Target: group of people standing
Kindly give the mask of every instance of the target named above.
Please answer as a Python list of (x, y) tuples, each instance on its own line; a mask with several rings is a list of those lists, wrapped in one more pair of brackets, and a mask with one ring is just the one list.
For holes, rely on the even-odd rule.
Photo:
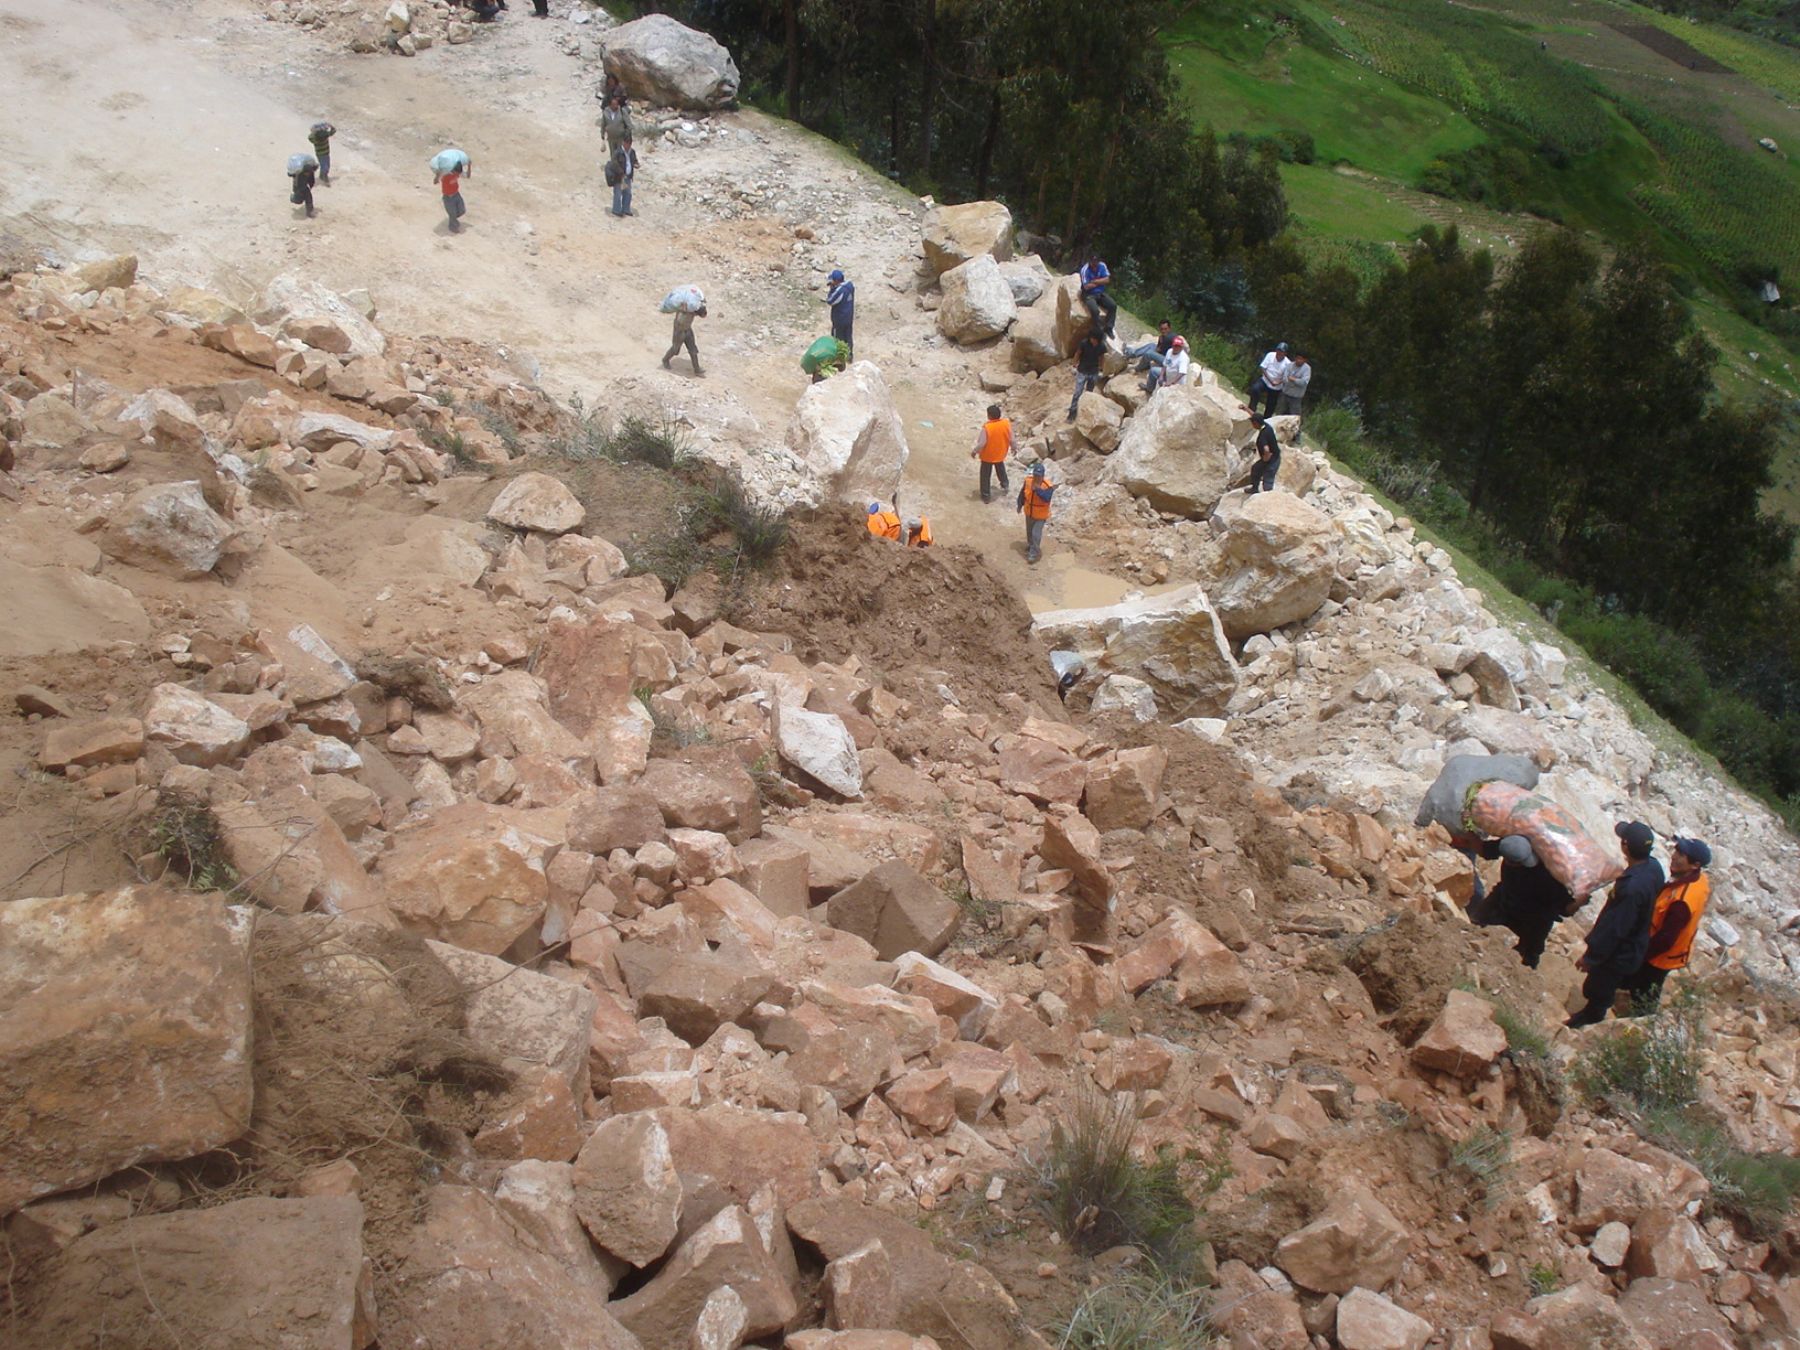
[[(1566, 1021), (1569, 1027), (1591, 1026), (1607, 1017), (1621, 991), (1633, 995), (1632, 1015), (1645, 1015), (1657, 1009), (1668, 974), (1687, 965), (1710, 895), (1711, 848), (1702, 840), (1678, 836), (1671, 838), (1667, 874), (1654, 856), (1655, 832), (1642, 821), (1619, 821), (1614, 828), (1626, 866), (1589, 932), (1578, 967), (1584, 974), (1584, 1006)], [(1516, 936), (1518, 956), (1527, 967), (1537, 968), (1554, 925), (1577, 912), (1583, 905), (1536, 855), (1529, 840), (1520, 835), (1485, 841), (1467, 835), (1453, 838), (1456, 845), (1475, 856), (1501, 862), (1499, 883), (1484, 893), (1479, 882), (1467, 913), (1476, 924), (1506, 928)]]

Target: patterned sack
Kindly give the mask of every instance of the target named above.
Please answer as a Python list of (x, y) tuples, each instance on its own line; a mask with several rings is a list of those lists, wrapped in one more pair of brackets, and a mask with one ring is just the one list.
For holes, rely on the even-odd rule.
[(1609, 853), (1587, 835), (1573, 814), (1549, 799), (1510, 783), (1493, 781), (1471, 787), (1464, 812), (1466, 825), (1490, 836), (1522, 835), (1529, 840), (1540, 862), (1579, 900), (1585, 900), (1594, 892), (1619, 877), (1624, 869), (1621, 859)]

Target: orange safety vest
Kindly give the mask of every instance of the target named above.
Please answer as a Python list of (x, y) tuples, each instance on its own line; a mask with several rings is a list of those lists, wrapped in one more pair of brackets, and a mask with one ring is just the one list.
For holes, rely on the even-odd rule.
[(921, 518), (917, 529), (909, 533), (905, 542), (907, 547), (916, 548), (932, 546), (933, 540), (929, 518)]
[(897, 514), (889, 509), (867, 516), (867, 527), (870, 533), (879, 538), (899, 542), (902, 537), (902, 520)]
[(980, 454), (980, 462), (991, 464), (1003, 463), (1012, 449), (1012, 432), (1010, 419), (989, 420), (984, 424), (985, 442)]
[(1685, 967), (1688, 963), (1693, 942), (1703, 914), (1710, 897), (1710, 883), (1706, 874), (1702, 872), (1690, 880), (1668, 882), (1659, 893), (1654, 904), (1650, 930), (1653, 939), (1658, 936), (1667, 910), (1677, 902), (1685, 903), (1690, 911), (1687, 921), (1672, 943), (1665, 951), (1647, 958), (1647, 964), (1658, 969), (1673, 970)]
[(1024, 513), (1028, 519), (1047, 520), (1051, 514), (1051, 503), (1038, 497), (1034, 491), (1035, 487), (1041, 484), (1046, 487), (1053, 486), (1047, 478), (1027, 477), (1022, 490), (1024, 499)]

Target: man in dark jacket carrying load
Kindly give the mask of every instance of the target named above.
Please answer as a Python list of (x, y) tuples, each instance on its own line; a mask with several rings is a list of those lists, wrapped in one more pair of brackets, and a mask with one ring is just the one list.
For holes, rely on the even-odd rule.
[(1662, 867), (1651, 856), (1655, 833), (1642, 821), (1618, 822), (1614, 827), (1628, 865), (1590, 931), (1585, 952), (1577, 967), (1587, 973), (1582, 992), (1588, 1003), (1565, 1024), (1573, 1029), (1602, 1022), (1610, 1011), (1619, 987), (1642, 967), (1649, 949), (1652, 912), (1665, 880)]
[[(1538, 860), (1529, 840), (1518, 834), (1495, 840), (1468, 840), (1470, 847), (1484, 859), (1501, 861), (1500, 881), (1484, 898), (1470, 902), (1468, 917), (1480, 926), (1502, 926), (1516, 934), (1518, 956), (1527, 967), (1536, 969), (1553, 926), (1578, 907), (1569, 890)], [(1453, 843), (1463, 848), (1463, 839), (1453, 838)]]

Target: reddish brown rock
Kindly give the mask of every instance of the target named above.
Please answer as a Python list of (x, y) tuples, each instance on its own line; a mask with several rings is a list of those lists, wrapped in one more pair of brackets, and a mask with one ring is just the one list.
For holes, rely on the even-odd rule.
[(574, 1166), (573, 1180), (576, 1211), (584, 1228), (601, 1247), (640, 1269), (661, 1257), (675, 1239), (684, 1193), (675, 1165), (667, 1131), (652, 1114), (640, 1112), (604, 1120), (582, 1148)]
[(409, 930), (487, 955), (502, 953), (543, 915), (549, 896), (542, 858), (546, 844), (523, 831), (507, 811), (471, 800), (432, 812), (424, 820), (392, 835), (376, 869), (394, 914)]
[(424, 1217), (415, 1229), (405, 1259), (394, 1280), (395, 1295), (378, 1309), (382, 1345), (429, 1347), (433, 1350), (488, 1350), (501, 1346), (581, 1347), (585, 1350), (646, 1350), (637, 1338), (620, 1326), (594, 1281), (571, 1272), (558, 1249), (546, 1250), (531, 1240), (531, 1230), (486, 1193), (467, 1186), (439, 1185), (428, 1192)]
[(611, 1305), (612, 1314), (649, 1346), (688, 1346), (708, 1297), (717, 1289), (729, 1287), (745, 1305), (741, 1336), (756, 1339), (782, 1330), (799, 1313), (795, 1296), (748, 1213), (734, 1204), (715, 1215), (681, 1246), (649, 1283), (632, 1295)]
[(724, 1024), (739, 1021), (767, 993), (773, 982), (769, 973), (716, 953), (679, 953), (665, 965), (639, 996), (640, 1015), (662, 1017), (672, 1031), (692, 1045), (700, 1045)]
[(1088, 776), (1087, 766), (1074, 755), (1046, 741), (1027, 736), (1007, 735), (999, 740), (999, 763), (1002, 789), (1029, 797), (1040, 805), (1060, 802), (1071, 806), (1080, 801)]
[(144, 747), (144, 728), (136, 718), (113, 718), (54, 727), (47, 735), (38, 759), (40, 766), (53, 771), (69, 768), (128, 763), (141, 757)]
[(878, 1239), (827, 1263), (821, 1285), (821, 1293), (829, 1326), (838, 1330), (861, 1328), (880, 1329), (892, 1326), (898, 1314), (898, 1304), (892, 1263), (885, 1248)]
[(769, 911), (778, 917), (804, 916), (809, 908), (809, 856), (806, 850), (794, 844), (770, 838), (749, 839), (737, 846), (738, 870), (735, 879), (756, 896)]
[(1147, 746), (1119, 751), (1110, 758), (1090, 768), (1083, 805), (1084, 813), (1099, 830), (1145, 829), (1154, 817), (1168, 760), (1167, 752), (1159, 747)]
[(896, 861), (882, 864), (860, 880), (834, 895), (826, 905), (826, 918), (832, 927), (855, 934), (874, 946), (880, 959), (892, 960), (911, 950), (934, 957), (945, 948), (961, 923), (962, 911), (933, 885), (905, 863)]
[(1309, 1350), (1311, 1341), (1302, 1318), (1300, 1306), (1292, 1291), (1272, 1289), (1256, 1271), (1239, 1261), (1228, 1261), (1219, 1267), (1218, 1281), (1220, 1294), (1215, 1319), (1219, 1330), (1225, 1333), (1233, 1350)]
[(1635, 1331), (1651, 1346), (1652, 1350), (1730, 1350), (1739, 1343), (1732, 1324), (1715, 1308), (1699, 1285), (1668, 1278), (1653, 1277), (1635, 1279), (1618, 1302), (1619, 1309)]
[(1633, 1328), (1615, 1302), (1587, 1285), (1577, 1285), (1530, 1300), (1524, 1310), (1506, 1310), (1497, 1315), (1490, 1326), (1492, 1350), (1649, 1350), (1649, 1345)]
[(86, 1184), (136, 1163), (191, 1157), (239, 1138), (250, 1122), (251, 1097), (250, 911), (223, 906), (217, 898), (141, 886), (105, 892), (16, 900), (0, 905), (0, 1215), (33, 1198)]
[(772, 1186), (778, 1203), (786, 1211), (815, 1194), (818, 1187), (818, 1150), (803, 1115), (747, 1110), (721, 1104), (694, 1111), (672, 1107), (656, 1110), (655, 1116), (668, 1133), (678, 1173), (713, 1176), (737, 1204), (748, 1205), (763, 1186)]
[(1634, 1279), (1652, 1278), (1697, 1283), (1723, 1268), (1724, 1262), (1709, 1244), (1698, 1225), (1681, 1213), (1658, 1207), (1641, 1216), (1633, 1227), (1631, 1244), (1625, 1264), (1626, 1271)]
[(360, 1350), (373, 1341), (373, 1288), (364, 1278), (361, 1202), (350, 1195), (297, 1199), (247, 1198), (208, 1208), (131, 1218), (107, 1226), (71, 1244), (47, 1272), (17, 1344), (33, 1346), (102, 1346), (155, 1343), (149, 1329), (180, 1326), (179, 1344), (242, 1347), (246, 1350)]
[(726, 753), (694, 757), (690, 761), (658, 760), (650, 762), (636, 786), (656, 801), (668, 826), (721, 832), (735, 845), (757, 835), (761, 829), (760, 797), (754, 782), (734, 757)]
[(1359, 1285), (1377, 1292), (1393, 1280), (1405, 1260), (1412, 1237), (1368, 1187), (1353, 1181), (1341, 1185), (1321, 1218), (1279, 1240), (1275, 1262), (1295, 1283), (1314, 1292), (1342, 1294)]
[(1342, 1298), (1336, 1309), (1336, 1338), (1341, 1350), (1422, 1350), (1433, 1334), (1431, 1323), (1400, 1307), (1383, 1296), (1361, 1288), (1354, 1288)]
[(1494, 1018), (1494, 1006), (1487, 1000), (1463, 990), (1450, 990), (1440, 1014), (1412, 1049), (1412, 1061), (1422, 1068), (1439, 1071), (1463, 1079), (1474, 1079), (1485, 1075), (1507, 1049), (1506, 1035)]
[(1649, 1166), (1624, 1157), (1608, 1149), (1595, 1148), (1583, 1154), (1575, 1174), (1575, 1210), (1571, 1223), (1578, 1232), (1590, 1233), (1606, 1223), (1616, 1221), (1632, 1224), (1644, 1213), (1662, 1203), (1663, 1188), (1657, 1172)]
[(956, 1098), (950, 1074), (943, 1069), (929, 1068), (909, 1071), (884, 1089), (883, 1096), (895, 1113), (930, 1134), (943, 1134), (957, 1119)]

